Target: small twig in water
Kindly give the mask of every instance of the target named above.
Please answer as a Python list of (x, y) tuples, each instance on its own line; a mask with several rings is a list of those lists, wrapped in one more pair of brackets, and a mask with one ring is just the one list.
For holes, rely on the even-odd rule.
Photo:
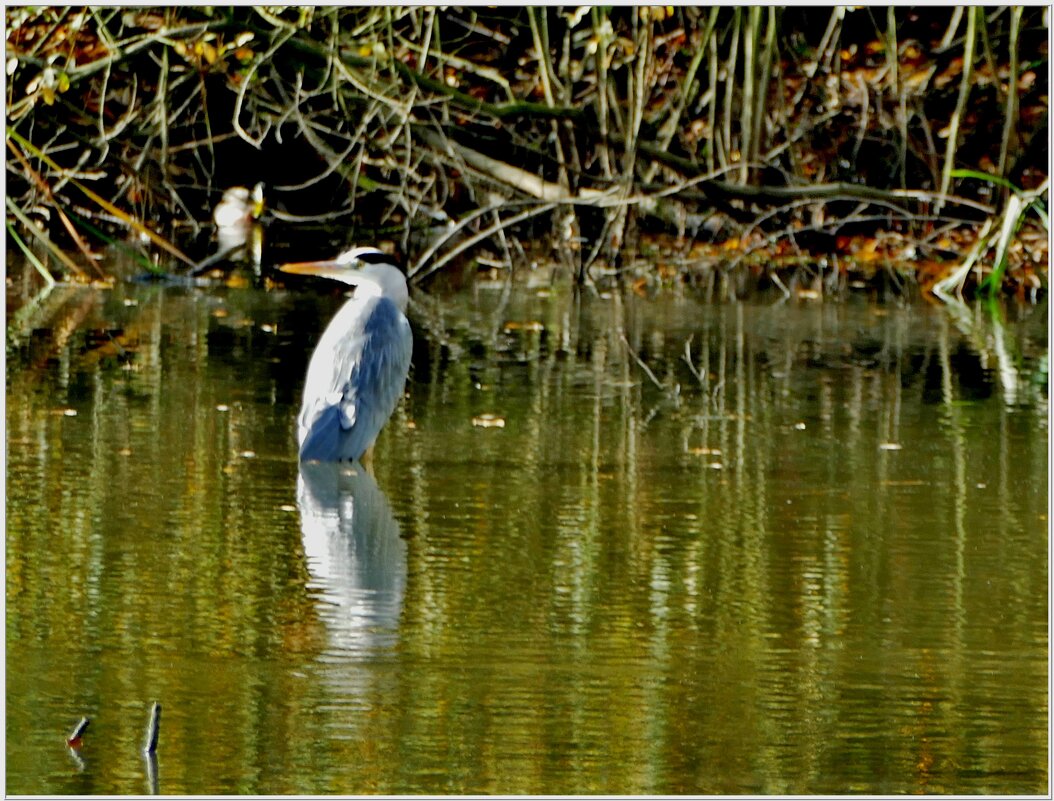
[(82, 717), (80, 721), (68, 737), (66, 741), (68, 746), (75, 749), (80, 747), (82, 738), (84, 733), (90, 724), (90, 719), (87, 717)]
[(148, 754), (155, 754), (158, 742), (161, 711), (161, 707), (160, 703), (155, 701), (152, 706), (147, 732), (147, 737), (144, 746), (144, 753)]

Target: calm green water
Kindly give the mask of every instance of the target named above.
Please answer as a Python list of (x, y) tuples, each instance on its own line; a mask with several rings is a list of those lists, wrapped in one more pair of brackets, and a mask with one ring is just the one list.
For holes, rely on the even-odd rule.
[[(122, 285), (111, 291), (56, 289), (30, 312), (9, 319), (7, 342), (6, 785), (7, 793), (908, 793), (1047, 793), (1048, 784), (1048, 441), (1046, 308), (950, 312), (922, 306), (754, 302), (703, 305), (689, 298), (577, 297), (564, 290), (485, 287), (449, 297), (418, 296), (412, 312), (418, 343), (409, 395), (378, 442), (373, 475), (324, 468), (299, 476), (292, 425), (309, 349), (340, 297), (302, 292)], [(140, 755), (150, 702), (164, 705), (156, 766)], [(68, 751), (63, 739), (84, 714), (93, 719), (80, 752)]]

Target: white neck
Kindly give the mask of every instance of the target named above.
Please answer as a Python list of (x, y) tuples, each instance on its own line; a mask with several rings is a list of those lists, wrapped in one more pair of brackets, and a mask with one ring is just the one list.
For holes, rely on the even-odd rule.
[(385, 297), (392, 301), (400, 311), (405, 312), (408, 304), (408, 291), (405, 278), (400, 270), (392, 265), (382, 264), (368, 264), (357, 270), (346, 273), (339, 278), (345, 282), (357, 286), (356, 297), (360, 298), (371, 297)]

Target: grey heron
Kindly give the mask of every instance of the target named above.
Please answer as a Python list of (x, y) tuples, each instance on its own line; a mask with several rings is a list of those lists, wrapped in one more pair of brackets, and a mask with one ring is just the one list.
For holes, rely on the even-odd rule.
[(328, 462), (360, 459), (369, 449), (394, 410), (404, 390), (412, 354), (412, 334), (405, 312), (408, 300), (407, 282), (402, 271), (393, 262), (392, 257), (373, 247), (355, 247), (330, 260), (286, 264), (280, 268), (284, 273), (324, 276), (356, 287), (354, 296), (339, 310), (320, 338), (309, 363), (298, 422), (299, 460)]

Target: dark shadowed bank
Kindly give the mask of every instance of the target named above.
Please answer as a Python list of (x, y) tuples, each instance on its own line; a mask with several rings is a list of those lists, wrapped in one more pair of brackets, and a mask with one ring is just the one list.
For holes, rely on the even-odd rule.
[(825, 293), (884, 282), (951, 297), (965, 290), (1035, 296), (1047, 283), (1048, 11), (1044, 7), (840, 8), (712, 7), (460, 8), (368, 7), (7, 8), (7, 230), (9, 250), (27, 252), (41, 275), (108, 281), (92, 254), (105, 245), (127, 249), (142, 267), (170, 273), (199, 273), (214, 255), (212, 213), (225, 188), (264, 184), (267, 244), (260, 259), (264, 276), (295, 247), (298, 257), (364, 241), (381, 242), (402, 254), (416, 282), (449, 269), (504, 270), (554, 260), (583, 283), (625, 277), (655, 286), (680, 280)]

